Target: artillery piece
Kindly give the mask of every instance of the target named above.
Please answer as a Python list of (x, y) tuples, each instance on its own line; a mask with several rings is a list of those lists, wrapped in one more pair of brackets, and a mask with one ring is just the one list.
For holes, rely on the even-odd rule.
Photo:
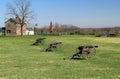
[(61, 42), (53, 42), (55, 43), (50, 43), (48, 49), (47, 47), (46, 51), (54, 51), (52, 50), (58, 48), (58, 45), (62, 44), (62, 42)]
[(36, 42), (31, 45), (36, 45), (43, 44), (44, 43), (44, 39), (47, 39), (45, 38), (40, 38), (36, 39)]
[(77, 53), (75, 53), (71, 56), (67, 58), (63, 58), (66, 59), (74, 59), (76, 56), (81, 57), (87, 59), (95, 56), (96, 54), (96, 48), (98, 48), (98, 46), (88, 45), (81, 45), (77, 47), (76, 52)]

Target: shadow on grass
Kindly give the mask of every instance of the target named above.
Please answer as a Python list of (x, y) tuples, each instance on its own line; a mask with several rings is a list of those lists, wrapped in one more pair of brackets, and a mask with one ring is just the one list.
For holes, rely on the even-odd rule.
[(73, 58), (70, 60), (87, 60), (84, 58)]
[(64, 58), (64, 60), (87, 60), (84, 58)]

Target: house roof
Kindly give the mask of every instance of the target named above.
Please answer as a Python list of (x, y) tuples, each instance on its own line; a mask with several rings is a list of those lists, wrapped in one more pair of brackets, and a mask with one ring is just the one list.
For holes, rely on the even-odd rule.
[(5, 23), (9, 22), (9, 21), (13, 23), (18, 24), (21, 22), (21, 19), (18, 17), (14, 18), (12, 18), (8, 19)]

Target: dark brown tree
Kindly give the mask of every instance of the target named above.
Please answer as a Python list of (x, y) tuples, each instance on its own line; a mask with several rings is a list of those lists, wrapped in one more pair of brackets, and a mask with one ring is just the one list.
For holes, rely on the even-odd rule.
[(33, 16), (33, 11), (31, 11), (30, 6), (31, 8), (30, 1), (28, 0), (15, 0), (14, 3), (15, 4), (8, 3), (7, 6), (7, 13), (11, 15), (12, 16), (19, 17), (20, 21), (21, 31), (21, 36), (23, 36), (23, 27), (26, 23), (30, 21), (31, 18), (32, 20)]

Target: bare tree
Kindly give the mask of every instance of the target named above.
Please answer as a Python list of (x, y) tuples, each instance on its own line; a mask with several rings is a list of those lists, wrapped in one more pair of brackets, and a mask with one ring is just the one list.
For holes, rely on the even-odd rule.
[(60, 29), (61, 31), (60, 26), (57, 22), (56, 22), (54, 25), (56, 32), (60, 33)]
[(15, 0), (14, 3), (15, 4), (8, 3), (7, 8), (7, 13), (14, 16), (19, 17), (20, 21), (21, 31), (21, 36), (23, 36), (23, 27), (26, 23), (30, 21), (31, 18), (33, 18), (33, 11), (30, 10), (31, 4), (30, 6), (30, 1), (28, 0)]

